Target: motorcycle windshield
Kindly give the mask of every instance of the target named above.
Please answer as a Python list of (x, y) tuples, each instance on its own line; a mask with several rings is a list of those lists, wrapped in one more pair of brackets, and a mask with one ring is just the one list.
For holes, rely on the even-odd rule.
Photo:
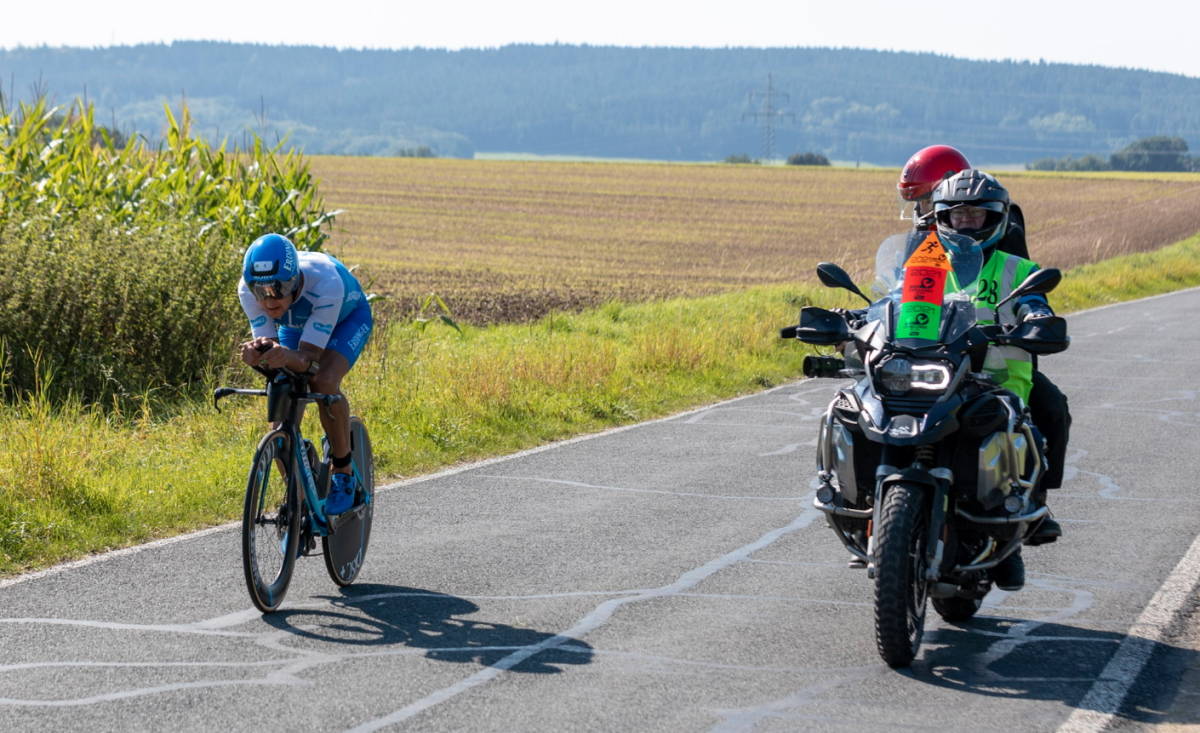
[(983, 263), (983, 256), (977, 242), (967, 237), (918, 231), (890, 236), (881, 243), (876, 256), (876, 279), (871, 290), (881, 298), (869, 308), (868, 319), (883, 322), (887, 336), (905, 345), (917, 347), (954, 341), (975, 323), (975, 317), (972, 303)]

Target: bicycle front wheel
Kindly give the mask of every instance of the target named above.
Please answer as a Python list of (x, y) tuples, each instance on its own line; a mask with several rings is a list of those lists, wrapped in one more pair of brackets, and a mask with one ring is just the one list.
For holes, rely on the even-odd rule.
[(351, 456), (360, 480), (355, 499), (355, 507), (336, 519), (337, 528), (332, 534), (323, 538), (323, 552), (329, 577), (339, 586), (347, 586), (355, 580), (362, 566), (370, 536), (374, 505), (374, 465), (371, 444), (365, 425), (359, 417), (351, 417)]
[(289, 585), (298, 551), (300, 520), (300, 510), (297, 491), (292, 487), (289, 478), (291, 460), (291, 438), (285, 431), (271, 431), (261, 440), (254, 457), (247, 485), (242, 527), (242, 550), (245, 579), (253, 604), (264, 613), (275, 611), (282, 601)]

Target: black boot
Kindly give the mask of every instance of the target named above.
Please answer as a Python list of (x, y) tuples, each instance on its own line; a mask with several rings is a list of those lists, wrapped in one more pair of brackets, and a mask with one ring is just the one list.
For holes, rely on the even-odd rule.
[[(1054, 542), (1063, 535), (1061, 525), (1048, 513), (1037, 525), (1034, 530), (1025, 540), (1024, 545), (1035, 546)], [(1035, 492), (1032, 498), (1038, 504), (1045, 506), (1046, 502), (1046, 490), (1042, 489)]]
[(1048, 514), (1037, 526), (1032, 534), (1026, 538), (1025, 543), (1030, 546), (1035, 546), (1055, 542), (1062, 534), (1062, 529), (1060, 524), (1050, 516)]
[(995, 587), (1007, 591), (1016, 591), (1022, 589), (1025, 581), (1025, 571), (1020, 547), (996, 566), (989, 570), (989, 575)]

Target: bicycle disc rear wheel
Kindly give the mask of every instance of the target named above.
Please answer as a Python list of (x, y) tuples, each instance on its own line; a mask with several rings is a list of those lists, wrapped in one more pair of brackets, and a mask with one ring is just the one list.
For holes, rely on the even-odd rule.
[(355, 580), (362, 566), (370, 536), (374, 504), (374, 467), (372, 450), (367, 430), (361, 419), (351, 416), (351, 454), (354, 465), (361, 479), (354, 507), (346, 515), (338, 517), (337, 528), (333, 534), (323, 538), (323, 552), (327, 570), (332, 580), (339, 586), (349, 585)]
[(272, 431), (262, 439), (255, 453), (247, 485), (242, 527), (242, 550), (245, 579), (253, 604), (264, 613), (275, 611), (282, 602), (290, 582), (298, 550), (300, 517), (297, 493), (290, 485), (287, 468), (291, 465), (291, 438), (284, 431)]

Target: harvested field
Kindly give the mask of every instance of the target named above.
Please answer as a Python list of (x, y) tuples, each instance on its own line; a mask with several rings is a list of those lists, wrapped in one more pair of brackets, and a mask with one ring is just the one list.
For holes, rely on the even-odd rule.
[[(554, 310), (573, 310), (615, 299), (634, 300), (707, 294), (754, 285), (811, 279), (814, 263), (831, 259), (861, 272), (868, 268), (879, 240), (909, 226), (898, 218), (894, 170), (712, 165), (316, 157), (310, 160), (329, 208), (343, 209), (328, 249), (359, 269), (370, 290), (389, 296), (390, 310), (410, 311), (429, 292), (442, 296), (458, 319), (478, 323), (532, 319)], [(1200, 231), (1200, 175), (1165, 178), (1007, 174), (999, 175), (1026, 212), (1031, 252), (1045, 265), (1072, 266), (1130, 252), (1152, 250)]]

